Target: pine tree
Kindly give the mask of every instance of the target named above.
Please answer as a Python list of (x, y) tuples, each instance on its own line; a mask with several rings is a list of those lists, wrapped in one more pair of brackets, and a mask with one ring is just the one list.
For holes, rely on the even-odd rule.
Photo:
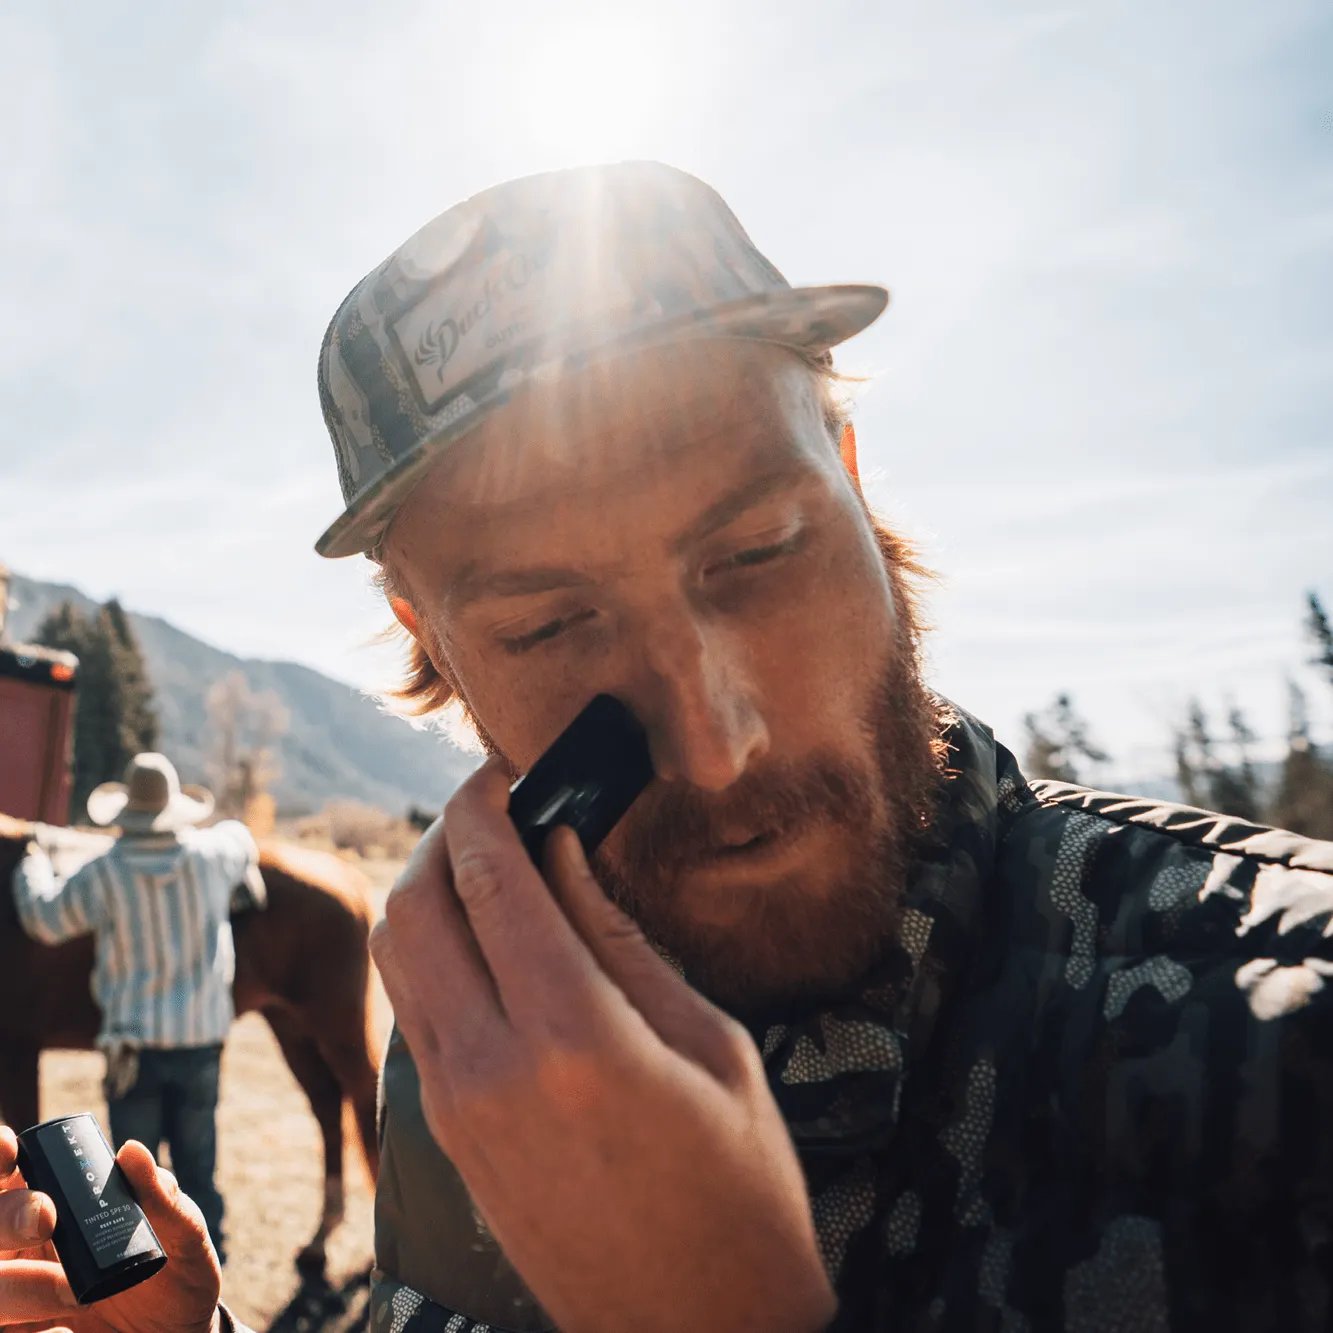
[(1076, 711), (1068, 694), (1060, 693), (1042, 713), (1029, 713), (1023, 718), (1027, 741), (1023, 772), (1030, 778), (1048, 778), (1075, 784), (1081, 782), (1081, 769), (1084, 762), (1099, 764), (1107, 762), (1110, 757), (1090, 740), (1088, 724)]
[(43, 620), (37, 630), (34, 639), (38, 644), (78, 655), (87, 643), (87, 620), (69, 601), (64, 601)]
[[(1284, 760), (1270, 819), (1274, 824), (1311, 837), (1333, 839), (1333, 764), (1311, 739), (1306, 694), (1293, 682), (1288, 682), (1289, 703), (1288, 752)], [(1307, 612), (1304, 629), (1315, 651), (1309, 663), (1321, 670), (1333, 686), (1333, 625), (1317, 594), (1312, 591), (1307, 594)]]
[(1299, 685), (1288, 681), (1289, 711), (1288, 746), (1269, 819), (1274, 825), (1312, 837), (1333, 839), (1333, 771), (1310, 740), (1307, 700)]
[(1333, 684), (1333, 625), (1317, 594), (1312, 591), (1307, 594), (1308, 608), (1305, 629), (1316, 650), (1316, 656), (1311, 660), (1311, 664), (1323, 669), (1331, 684)]
[(1257, 738), (1239, 707), (1231, 705), (1228, 715), (1231, 748), (1236, 756), (1236, 762), (1229, 764), (1219, 755), (1205, 711), (1197, 699), (1191, 699), (1185, 726), (1176, 731), (1174, 749), (1178, 782), (1186, 803), (1254, 822), (1262, 818), (1262, 793), (1250, 756), (1250, 748)]
[(158, 723), (152, 704), (152, 691), (139, 646), (122, 608), (113, 598), (91, 620), (66, 601), (47, 616), (35, 635), (37, 643), (72, 652), (79, 658), (70, 816), (77, 822), (82, 817), (90, 792), (102, 782), (120, 779), (132, 756), (157, 745)]
[(1219, 764), (1212, 775), (1211, 786), (1211, 807), (1217, 810), (1257, 824), (1261, 819), (1261, 801), (1258, 781), (1250, 757), (1250, 748), (1257, 738), (1240, 709), (1233, 705), (1228, 712), (1228, 724), (1237, 761), (1234, 765)]
[(117, 693), (118, 747), (126, 762), (136, 754), (156, 749), (160, 727), (152, 701), (153, 692), (138, 643), (124, 611), (114, 597), (103, 606), (98, 620), (107, 641), (113, 668), (112, 675)]
[(80, 820), (89, 792), (105, 778), (110, 758), (107, 753), (104, 721), (108, 703), (107, 694), (108, 678), (106, 656), (98, 651), (96, 627), (67, 600), (50, 613), (38, 628), (35, 638), (39, 644), (73, 653), (79, 658), (70, 813), (74, 820)]
[(1213, 764), (1213, 744), (1205, 714), (1198, 699), (1191, 699), (1185, 727), (1176, 730), (1173, 747), (1177, 779), (1183, 798), (1187, 804), (1202, 807), (1208, 805), (1207, 776)]

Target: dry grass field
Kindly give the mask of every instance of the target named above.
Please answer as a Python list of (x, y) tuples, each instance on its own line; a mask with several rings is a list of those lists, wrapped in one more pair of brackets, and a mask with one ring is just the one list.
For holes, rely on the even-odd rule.
[[(372, 1187), (356, 1151), (347, 1155), (347, 1219), (330, 1239), (328, 1275), (332, 1291), (303, 1290), (293, 1262), (296, 1251), (313, 1235), (320, 1212), (323, 1190), (322, 1153), (318, 1130), (302, 1092), (288, 1070), (267, 1025), (258, 1014), (248, 1014), (236, 1022), (224, 1051), (219, 1119), (219, 1185), (226, 1201), (229, 1262), (224, 1274), (223, 1296), (236, 1315), (253, 1329), (288, 1333), (341, 1332), (364, 1323), (365, 1287), (356, 1280), (372, 1263)], [(106, 1109), (101, 1093), (102, 1059), (96, 1052), (44, 1053), (40, 1069), (43, 1118), (87, 1110), (95, 1111), (106, 1130)], [(361, 863), (377, 884), (376, 912), (401, 863), (384, 861)], [(391, 1017), (381, 992), (377, 1012), (382, 1037), (387, 1034)]]

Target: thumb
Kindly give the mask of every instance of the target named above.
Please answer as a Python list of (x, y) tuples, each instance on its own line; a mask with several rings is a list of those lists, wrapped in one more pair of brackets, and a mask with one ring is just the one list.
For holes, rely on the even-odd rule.
[(600, 966), (665, 1044), (725, 1080), (736, 1073), (738, 1039), (750, 1042), (743, 1028), (693, 989), (651, 945), (635, 922), (610, 900), (592, 874), (577, 834), (563, 825), (549, 834), (545, 852), (545, 875), (568, 918)]
[(139, 1142), (131, 1140), (123, 1145), (116, 1158), (131, 1185), (139, 1204), (168, 1256), (177, 1259), (197, 1257), (200, 1252), (213, 1252), (203, 1216), (196, 1203), (181, 1190), (173, 1174), (158, 1167), (153, 1155)]

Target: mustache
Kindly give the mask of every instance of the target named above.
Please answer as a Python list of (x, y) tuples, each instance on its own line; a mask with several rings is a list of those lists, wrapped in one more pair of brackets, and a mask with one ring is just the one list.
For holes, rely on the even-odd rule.
[(831, 757), (817, 755), (796, 763), (770, 763), (760, 770), (748, 772), (723, 792), (707, 792), (687, 784), (654, 782), (638, 799), (618, 833), (616, 877), (648, 880), (687, 870), (733, 844), (737, 828), (756, 836), (787, 831), (822, 822), (853, 824), (871, 818), (874, 805), (873, 785), (868, 776)]

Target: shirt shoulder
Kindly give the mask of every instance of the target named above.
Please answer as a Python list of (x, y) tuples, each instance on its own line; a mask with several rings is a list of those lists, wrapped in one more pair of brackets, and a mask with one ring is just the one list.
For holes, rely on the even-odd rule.
[[(1318, 996), (1321, 1008), (1333, 1001), (1324, 977), (1333, 977), (1333, 844), (1215, 812), (1163, 801), (1092, 790), (1058, 782), (1038, 781), (1025, 786), (1008, 821), (1001, 852), (1002, 873), (1012, 889), (1016, 919), (1025, 921), (1028, 942), (1067, 956), (1066, 977), (1077, 989), (1112, 964), (1129, 976), (1113, 985), (1107, 1012), (1122, 1010), (1121, 990), (1146, 978), (1171, 993), (1198, 993), (1186, 975), (1217, 974), (1209, 993), (1247, 993), (1255, 1017), (1275, 1017), (1274, 1005), (1254, 992), (1276, 993), (1277, 983), (1299, 985), (1301, 1006)], [(1286, 968), (1301, 968), (1300, 975), (1277, 975)]]
[[(226, 820), (208, 828), (189, 831), (183, 840), (187, 855), (198, 869), (201, 877), (219, 892), (225, 891), (229, 897), (241, 886), (259, 879), (259, 851), (253, 836), (244, 824), (234, 820)], [(262, 893), (257, 896), (252, 890), (247, 897), (262, 899)]]
[[(1240, 939), (1276, 912), (1299, 908), (1299, 919), (1288, 911), (1282, 930), (1310, 923), (1322, 929), (1333, 921), (1333, 843), (1215, 812), (1170, 802), (1092, 790), (1042, 780), (1029, 785), (1038, 810), (1046, 813), (1047, 836), (1054, 832), (1066, 854), (1072, 841), (1081, 844), (1084, 854), (1074, 859), (1086, 892), (1105, 884), (1120, 893), (1144, 893), (1146, 908), (1160, 910), (1185, 894), (1185, 878), (1190, 879), (1190, 902), (1227, 905)], [(1044, 823), (1039, 814), (1031, 823), (1036, 830)], [(1178, 893), (1170, 887), (1178, 879)]]
[(185, 830), (181, 835), (182, 844), (191, 852), (196, 854), (258, 859), (258, 848), (254, 838), (247, 826), (238, 820), (225, 820), (206, 828)]
[(1090, 789), (1050, 780), (1038, 780), (1026, 784), (1039, 806), (1083, 813), (1106, 823), (1157, 835), (1210, 855), (1220, 852), (1259, 862), (1280, 864), (1333, 877), (1333, 843), (1216, 812), (1167, 801)]

